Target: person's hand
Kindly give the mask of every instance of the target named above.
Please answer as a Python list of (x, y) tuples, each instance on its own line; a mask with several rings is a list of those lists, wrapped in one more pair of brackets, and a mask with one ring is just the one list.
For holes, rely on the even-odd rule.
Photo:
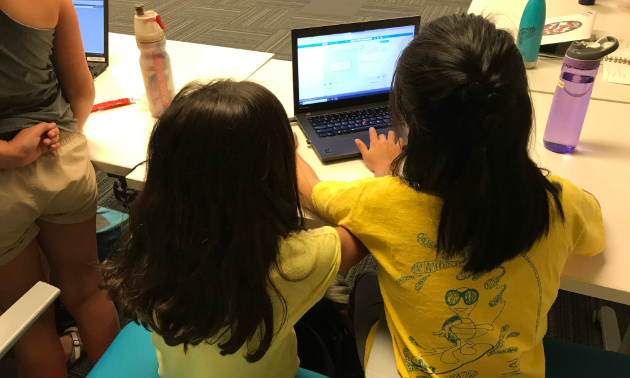
[(21, 130), (9, 143), (9, 145), (14, 154), (16, 167), (23, 167), (35, 161), (38, 157), (47, 152), (56, 150), (60, 148), (59, 137), (59, 130), (54, 123), (41, 123), (34, 126)]
[(389, 131), (387, 138), (384, 134), (378, 135), (374, 128), (369, 128), (370, 142), (369, 150), (366, 145), (360, 139), (356, 139), (355, 142), (361, 153), (363, 159), (371, 171), (374, 172), (375, 177), (381, 177), (389, 175), (391, 172), (390, 167), (395, 158), (401, 154), (404, 142), (402, 138), (396, 140), (394, 131)]

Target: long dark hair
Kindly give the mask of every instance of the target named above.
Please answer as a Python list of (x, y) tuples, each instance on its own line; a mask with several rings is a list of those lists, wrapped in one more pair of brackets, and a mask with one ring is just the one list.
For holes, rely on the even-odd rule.
[(171, 346), (183, 344), (185, 348), (203, 343), (218, 343), (222, 355), (235, 353), (247, 342), (246, 358), (250, 363), (260, 360), (270, 347), (274, 334), (274, 310), (271, 296), (276, 295), (283, 307), (282, 321), (286, 320), (286, 303), (270, 278), (270, 268), (278, 266), (279, 241), (303, 226), (297, 184), (294, 138), (282, 104), (269, 90), (255, 83), (223, 80), (206, 84), (189, 84), (179, 92), (168, 109), (157, 120), (148, 145), (147, 175), (144, 188), (133, 204), (130, 215), (130, 238), (126, 246), (107, 261), (104, 268), (105, 285), (122, 314), (151, 328)]
[(449, 258), (465, 253), (468, 258), (464, 270), (476, 273), (488, 271), (513, 258), (530, 250), (539, 239), (549, 232), (551, 212), (550, 198), (564, 221), (564, 216), (559, 199), (559, 191), (529, 157), (528, 148), (533, 126), (533, 112), (523, 60), (511, 34), (496, 28), (494, 24), (481, 16), (465, 14), (442, 17), (425, 25), (399, 58), (394, 78), (391, 100), (396, 125), (408, 127), (408, 146), (391, 167), (406, 183), (417, 190), (438, 195), (444, 200), (438, 230), (438, 253)]

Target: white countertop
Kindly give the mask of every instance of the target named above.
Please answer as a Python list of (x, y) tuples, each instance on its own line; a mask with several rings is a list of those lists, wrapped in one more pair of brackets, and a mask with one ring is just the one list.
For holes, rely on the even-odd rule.
[[(124, 176), (137, 164), (145, 160), (147, 143), (155, 120), (150, 115), (145, 101), (137, 104), (95, 113), (89, 117), (84, 130), (90, 148), (90, 158), (97, 170)], [(236, 80), (244, 80), (271, 59), (274, 54), (174, 41), (168, 41), (166, 49), (170, 56), (174, 74), (174, 82), (177, 91), (190, 80), (209, 80), (217, 78), (232, 78)], [(144, 95), (144, 86), (138, 61), (139, 53), (134, 36), (109, 33), (110, 63), (108, 69), (95, 79), (96, 96), (95, 103), (99, 103), (129, 97), (138, 97)]]
[[(601, 203), (607, 240), (605, 252), (593, 257), (571, 256), (567, 262), (562, 276), (561, 289), (630, 305), (630, 281), (627, 270), (630, 265), (630, 151), (630, 104), (593, 100), (590, 104), (579, 145), (574, 153), (569, 155), (556, 154), (546, 150), (542, 144), (542, 139), (553, 96), (549, 94), (532, 93), (536, 119), (536, 138), (532, 154), (535, 161), (555, 174), (568, 179), (594, 194)], [(373, 176), (364, 163), (359, 159), (333, 163), (323, 164), (308, 144), (299, 127), (295, 126), (299, 141), (298, 152), (311, 165), (322, 180), (332, 180), (351, 181)], [(249, 79), (269, 88), (282, 102), (289, 116), (293, 115), (291, 62), (271, 60)], [(129, 187), (141, 189), (145, 171), (143, 165), (127, 176)]]
[[(619, 8), (615, 0), (597, 0), (595, 5), (591, 6), (580, 5), (577, 0), (546, 0), (546, 17), (550, 18), (592, 11), (597, 12), (594, 28), (594, 33), (598, 38), (609, 35), (613, 36), (619, 39), (630, 39), (630, 11)], [(528, 0), (473, 0), (468, 10), (469, 13), (492, 15), (498, 27), (510, 30), (515, 36), (518, 29), (522, 13)], [(548, 58), (540, 57), (535, 69), (528, 70), (528, 74), (531, 90), (535, 92), (554, 94), (560, 73), (562, 58)], [(600, 67), (593, 89), (592, 99), (630, 103), (630, 85), (602, 82), (603, 67)]]

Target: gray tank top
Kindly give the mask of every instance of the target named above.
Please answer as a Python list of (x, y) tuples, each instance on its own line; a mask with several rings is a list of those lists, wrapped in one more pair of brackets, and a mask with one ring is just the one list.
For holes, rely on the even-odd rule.
[(54, 33), (54, 29), (40, 29), (27, 26), (15, 21), (0, 9), (0, 134), (14, 132), (37, 124), (41, 122), (55, 122), (60, 129), (72, 132), (77, 132), (77, 121), (74, 117), (69, 104), (62, 95), (51, 61)]

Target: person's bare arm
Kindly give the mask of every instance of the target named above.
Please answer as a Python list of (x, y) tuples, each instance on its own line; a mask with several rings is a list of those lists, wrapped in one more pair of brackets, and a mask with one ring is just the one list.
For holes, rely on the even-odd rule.
[(93, 80), (87, 66), (76, 12), (72, 0), (59, 0), (60, 6), (58, 21), (55, 31), (53, 46), (52, 61), (63, 95), (70, 104), (75, 117), (78, 121), (78, 130), (82, 132), (94, 102), (95, 93)]
[(353, 234), (343, 227), (335, 227), (335, 230), (338, 232), (341, 244), (341, 259), (339, 271), (341, 273), (346, 272), (364, 258), (369, 252), (362, 242), (357, 238)]
[(321, 181), (310, 165), (296, 152), (296, 161), (298, 181), (298, 187), (300, 194), (300, 201), (302, 206), (313, 212), (317, 213), (312, 201), (312, 195), (314, 187)]
[(41, 123), (36, 125), (22, 130), (14, 137), (9, 141), (0, 140), (0, 169), (11, 169), (23, 167), (31, 163), (44, 153), (56, 150), (60, 148), (59, 137), (59, 130), (54, 123)]

